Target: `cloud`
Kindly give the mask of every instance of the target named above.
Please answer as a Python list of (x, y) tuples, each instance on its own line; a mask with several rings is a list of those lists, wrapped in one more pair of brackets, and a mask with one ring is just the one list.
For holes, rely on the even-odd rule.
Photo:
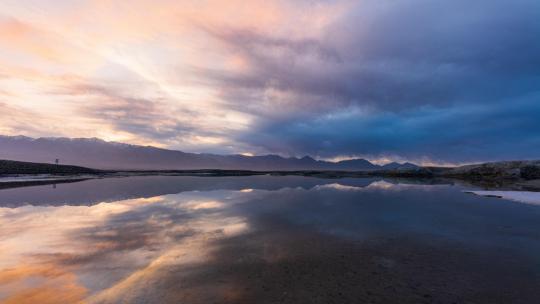
[(96, 97), (100, 101), (95, 103), (90, 103), (84, 106), (80, 109), (83, 115), (111, 125), (112, 129), (138, 135), (156, 141), (169, 139), (195, 131), (195, 127), (188, 121), (181, 122), (185, 118), (195, 114), (186, 110), (184, 113), (172, 109), (165, 103), (159, 99), (155, 100), (126, 96), (121, 95), (121, 93), (107, 87), (91, 86), (82, 86), (75, 89), (79, 94), (87, 94)]
[[(187, 2), (180, 6), (173, 1), (153, 2), (141, 0), (126, 6), (101, 3), (43, 6), (33, 1), (24, 4), (0, 4), (6, 16), (0, 23), (0, 67), (0, 101), (19, 112), (13, 116), (38, 117), (52, 126), (43, 133), (53, 136), (66, 125), (70, 125), (68, 136), (91, 136), (200, 152), (310, 154), (331, 158), (342, 155), (366, 155), (372, 157), (426, 158), (453, 162), (494, 159), (536, 157), (532, 151), (538, 150), (538, 89), (540, 85), (540, 4), (533, 0), (502, 1), (444, 1), (440, 0), (350, 1), (229, 1)], [(0, 122), (1, 131), (16, 135), (17, 127), (11, 122)], [(39, 134), (22, 123), (18, 123), (27, 135)], [(58, 111), (64, 111), (65, 122), (58, 122)], [(32, 11), (27, 6), (41, 8)]]
[(455, 162), (487, 160), (535, 158), (540, 145), (540, 124), (538, 120), (540, 116), (540, 106), (537, 101), (540, 96), (536, 96), (509, 104), (482, 106), (475, 105), (446, 108), (424, 108), (402, 112), (398, 114), (389, 112), (355, 113), (354, 109), (345, 110), (341, 115), (331, 115), (314, 120), (307, 120), (278, 125), (270, 123), (251, 133), (245, 133), (240, 140), (265, 147), (272, 152), (278, 150), (286, 153), (296, 155), (303, 153), (327, 158), (337, 155), (358, 155), (373, 158), (384, 156), (399, 156), (411, 160), (420, 160), (424, 159)]
[[(483, 5), (471, 5), (464, 1), (458, 1), (451, 4), (440, 1), (399, 1), (383, 4), (377, 1), (364, 1), (338, 22), (328, 27), (319, 39), (310, 42), (326, 53), (335, 55), (330, 57), (340, 59), (329, 65), (328, 56), (310, 56), (310, 51), (284, 52), (276, 51), (275, 41), (279, 41), (278, 46), (286, 50), (298, 50), (297, 45), (306, 45), (302, 40), (296, 41), (280, 37), (260, 37), (264, 34), (246, 34), (243, 30), (220, 37), (239, 51), (251, 65), (251, 74), (228, 75), (224, 80), (224, 91), (230, 99), (234, 99), (230, 91), (236, 89), (241, 101), (247, 88), (259, 93), (271, 89), (291, 94), (291, 102), (297, 102), (300, 96), (309, 96), (313, 109), (327, 103), (333, 106), (354, 105), (367, 105), (389, 111), (395, 111), (423, 105), (445, 105), (462, 102), (489, 102), (495, 99), (510, 97), (535, 89), (538, 81), (536, 67), (540, 65), (540, 45), (535, 38), (540, 32), (540, 25), (531, 12), (539, 6), (532, 1), (521, 1), (517, 4), (504, 6), (501, 2), (484, 1)], [(515, 13), (517, 17), (507, 17), (508, 9)], [(468, 7), (467, 13), (460, 13), (464, 7)]]
[[(248, 132), (240, 134), (237, 140), (272, 152), (296, 155), (310, 154), (328, 157), (345, 154), (378, 157), (385, 155), (400, 155), (410, 159), (429, 158), (459, 162), (511, 158), (534, 158), (540, 146), (538, 142), (540, 112), (538, 107), (540, 80), (538, 69), (540, 65), (540, 43), (534, 37), (540, 36), (539, 5), (534, 1), (520, 1), (510, 4), (503, 1), (483, 1), (472, 4), (464, 2), (420, 1), (385, 1), (364, 1), (325, 30), (316, 41), (317, 48), (339, 56), (333, 61), (327, 56), (311, 56), (308, 50), (294, 51), (301, 42), (279, 37), (261, 37), (243, 32), (219, 36), (237, 51), (250, 66), (249, 73), (226, 73), (220, 78), (223, 97), (236, 107), (259, 115), (258, 123)], [(275, 50), (274, 41), (280, 41), (279, 46), (287, 51)]]

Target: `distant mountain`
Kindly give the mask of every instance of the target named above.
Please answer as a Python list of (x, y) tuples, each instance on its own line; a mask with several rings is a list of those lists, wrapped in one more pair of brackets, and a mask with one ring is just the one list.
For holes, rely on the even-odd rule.
[(386, 170), (405, 170), (416, 169), (420, 167), (416, 165), (408, 162), (402, 164), (395, 162), (391, 162), (391, 163), (383, 165), (381, 168), (381, 169)]
[[(163, 170), (206, 169), (255, 170), (261, 171), (274, 170), (328, 170), (365, 171), (389, 169), (384, 166), (375, 165), (364, 159), (354, 159), (337, 162), (319, 161), (307, 156), (300, 158), (286, 158), (276, 155), (253, 156), (233, 155), (198, 154), (164, 149), (148, 146), (141, 146), (112, 142), (108, 142), (95, 138), (33, 138), (22, 136), (0, 136), (0, 159), (45, 163), (52, 163), (58, 158), (61, 164), (74, 165), (100, 169), (141, 170)], [(400, 168), (402, 166), (416, 166), (412, 164), (403, 164), (391, 163), (392, 167)]]

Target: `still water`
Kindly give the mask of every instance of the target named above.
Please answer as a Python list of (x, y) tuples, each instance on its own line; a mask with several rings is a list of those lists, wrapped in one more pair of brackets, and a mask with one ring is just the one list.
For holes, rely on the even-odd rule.
[(540, 206), (466, 194), (466, 186), (420, 182), (373, 179), (323, 179), (293, 176), (285, 177), (260, 176), (244, 177), (179, 177), (150, 176), (91, 180), (72, 183), (26, 187), (0, 190), (0, 303), (446, 303), (540, 303)]

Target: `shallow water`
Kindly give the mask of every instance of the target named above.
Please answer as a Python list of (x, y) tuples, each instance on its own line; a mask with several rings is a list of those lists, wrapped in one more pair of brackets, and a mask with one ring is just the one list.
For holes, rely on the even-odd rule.
[(294, 176), (282, 177), (261, 176), (241, 177), (174, 177), (155, 176), (89, 180), (81, 182), (0, 190), (0, 303), (68, 303), (81, 301), (91, 303), (465, 303), (537, 303), (540, 298), (540, 207), (506, 200), (463, 193), (464, 186), (438, 184), (432, 181), (413, 182), (372, 179), (320, 179)]

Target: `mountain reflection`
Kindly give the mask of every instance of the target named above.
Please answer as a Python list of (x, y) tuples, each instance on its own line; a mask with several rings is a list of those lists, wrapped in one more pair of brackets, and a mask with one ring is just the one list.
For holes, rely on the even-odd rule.
[[(229, 190), (255, 189), (266, 190), (277, 190), (283, 188), (295, 188), (310, 189), (320, 185), (337, 184), (348, 187), (361, 188), (367, 187), (373, 183), (381, 182), (381, 178), (356, 178), (332, 179), (310, 178), (298, 176), (252, 176), (230, 177), (203, 177), (181, 176), (140, 176), (137, 177), (94, 179), (70, 183), (44, 185), (0, 190), (0, 207), (16, 207), (28, 204), (45, 206), (52, 205), (91, 205), (99, 203), (138, 198), (148, 198), (163, 195), (192, 191)], [(397, 183), (396, 180), (389, 180), (385, 183)], [(427, 180), (420, 183), (433, 183), (434, 181)]]

